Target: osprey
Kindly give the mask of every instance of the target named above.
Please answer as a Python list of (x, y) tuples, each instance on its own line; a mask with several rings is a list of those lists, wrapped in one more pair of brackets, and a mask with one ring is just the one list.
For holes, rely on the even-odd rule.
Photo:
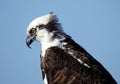
[(42, 44), (41, 61), (42, 77), (43, 75), (44, 84), (117, 84), (116, 82), (108, 71), (95, 59), (82, 47), (75, 42), (71, 37), (64, 32), (62, 28), (60, 22), (59, 24), (57, 16), (52, 13), (48, 13), (50, 14), (44, 15), (33, 20), (29, 25), (27, 29), (27, 33), (28, 37), (27, 36), (26, 43), (29, 48), (30, 46), (30, 44), (35, 40), (41, 43)]

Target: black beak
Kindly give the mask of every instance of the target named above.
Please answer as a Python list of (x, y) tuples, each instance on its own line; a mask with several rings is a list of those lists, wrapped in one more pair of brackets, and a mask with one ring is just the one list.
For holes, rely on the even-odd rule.
[(30, 49), (31, 47), (30, 46), (33, 42), (35, 38), (35, 36), (28, 36), (26, 39), (26, 44)]

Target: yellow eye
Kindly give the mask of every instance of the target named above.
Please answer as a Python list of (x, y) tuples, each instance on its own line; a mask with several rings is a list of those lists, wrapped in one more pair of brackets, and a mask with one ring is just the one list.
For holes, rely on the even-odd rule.
[(36, 28), (33, 28), (30, 30), (30, 34), (36, 34), (37, 30)]

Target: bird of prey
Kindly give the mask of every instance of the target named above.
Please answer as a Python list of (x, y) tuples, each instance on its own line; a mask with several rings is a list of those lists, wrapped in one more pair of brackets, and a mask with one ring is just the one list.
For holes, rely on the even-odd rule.
[(36, 40), (36, 41), (40, 42), (42, 46), (41, 51), (41, 56), (40, 54), (41, 60), (41, 69), (44, 82), (44, 84), (117, 84), (116, 82), (110, 73), (105, 69), (101, 63), (100, 63), (95, 59), (82, 47), (73, 40), (71, 36), (67, 35), (63, 30), (60, 23), (59, 24), (58, 19), (56, 15), (52, 13), (47, 13), (49, 14), (44, 15), (33, 20), (29, 25), (27, 29), (27, 36), (26, 43), (29, 48), (32, 43), (32, 42)]

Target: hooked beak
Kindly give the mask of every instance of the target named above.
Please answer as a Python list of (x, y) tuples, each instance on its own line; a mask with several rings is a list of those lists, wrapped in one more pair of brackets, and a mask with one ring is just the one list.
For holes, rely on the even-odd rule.
[(35, 35), (33, 36), (28, 36), (26, 39), (26, 44), (30, 49), (31, 47), (30, 46), (33, 42), (35, 39)]

